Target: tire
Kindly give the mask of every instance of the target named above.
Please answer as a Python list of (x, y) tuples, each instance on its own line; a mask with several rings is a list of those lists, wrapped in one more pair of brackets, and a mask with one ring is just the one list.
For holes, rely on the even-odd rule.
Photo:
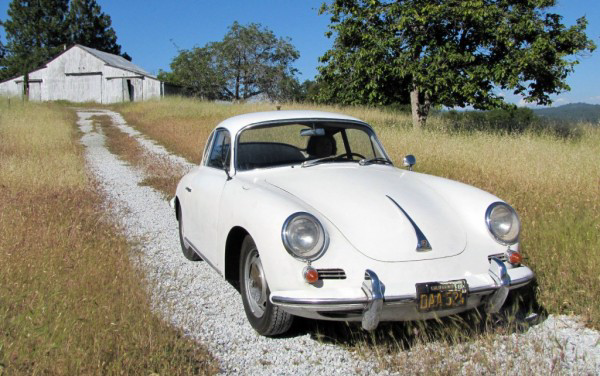
[(202, 260), (200, 256), (190, 247), (185, 244), (183, 232), (183, 221), (182, 212), (180, 207), (178, 204), (177, 209), (177, 214), (179, 231), (179, 235), (180, 243), (183, 255), (190, 261), (198, 261)]
[(253, 328), (260, 334), (266, 336), (273, 336), (287, 332), (291, 327), (293, 320), (293, 316), (270, 302), (270, 290), (267, 283), (257, 247), (251, 237), (247, 235), (244, 240), (241, 247), (240, 257), (239, 280), (240, 290), (247, 318)]

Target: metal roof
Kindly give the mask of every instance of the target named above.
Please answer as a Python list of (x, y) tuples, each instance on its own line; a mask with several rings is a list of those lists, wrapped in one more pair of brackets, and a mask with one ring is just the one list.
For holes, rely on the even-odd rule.
[(108, 65), (113, 67), (122, 69), (126, 70), (146, 76), (155, 78), (155, 77), (138, 66), (127, 60), (121, 56), (116, 55), (94, 49), (92, 48), (77, 44), (76, 46), (84, 50), (93, 55), (99, 59), (103, 61)]

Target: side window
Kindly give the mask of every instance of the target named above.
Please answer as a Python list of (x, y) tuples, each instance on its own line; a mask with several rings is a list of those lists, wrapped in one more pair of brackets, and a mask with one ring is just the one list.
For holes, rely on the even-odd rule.
[(224, 169), (229, 167), (230, 163), (230, 137), (228, 131), (224, 130), (218, 130), (214, 136), (214, 138), (209, 156), (206, 165), (213, 168)]

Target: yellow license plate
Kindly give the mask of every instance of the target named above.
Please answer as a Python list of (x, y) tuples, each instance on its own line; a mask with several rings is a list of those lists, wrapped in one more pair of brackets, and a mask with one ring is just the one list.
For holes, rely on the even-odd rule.
[(425, 312), (436, 311), (450, 309), (465, 306), (468, 295), (468, 286), (465, 280), (454, 280), (456, 281), (419, 283), (416, 284), (418, 311)]

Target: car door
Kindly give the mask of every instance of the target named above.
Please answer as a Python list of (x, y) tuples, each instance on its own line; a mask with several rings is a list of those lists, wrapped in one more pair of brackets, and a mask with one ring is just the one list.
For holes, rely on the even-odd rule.
[(188, 183), (189, 200), (191, 211), (190, 227), (186, 223), (186, 236), (205, 260), (221, 271), (222, 267), (216, 253), (217, 249), (216, 244), (220, 202), (225, 185), (229, 179), (228, 170), (230, 165), (231, 151), (231, 140), (228, 130), (218, 128), (212, 138), (212, 143), (203, 163)]

